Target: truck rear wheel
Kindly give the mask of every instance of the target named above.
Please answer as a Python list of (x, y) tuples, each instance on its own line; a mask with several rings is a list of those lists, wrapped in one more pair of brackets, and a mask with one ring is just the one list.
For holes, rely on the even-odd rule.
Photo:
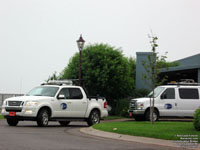
[(43, 109), (41, 110), (40, 110), (37, 118), (37, 122), (38, 126), (43, 127), (47, 126), (48, 125), (49, 117), (49, 113), (47, 109)]
[(59, 121), (59, 122), (61, 126), (65, 126), (69, 125), (70, 121)]
[(89, 118), (87, 119), (87, 123), (89, 126), (93, 126), (92, 125), (100, 123), (100, 114), (98, 110), (93, 110), (90, 114)]
[(9, 126), (16, 126), (18, 123), (19, 122), (18, 119), (14, 118), (7, 118), (7, 122)]

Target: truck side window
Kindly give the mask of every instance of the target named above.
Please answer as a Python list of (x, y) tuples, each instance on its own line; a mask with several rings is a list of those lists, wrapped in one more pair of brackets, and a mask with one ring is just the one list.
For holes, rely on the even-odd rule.
[(68, 88), (65, 88), (61, 89), (61, 90), (59, 94), (60, 95), (64, 95), (66, 97), (63, 99), (69, 99), (70, 98), (69, 89)]
[(192, 88), (179, 88), (179, 95), (181, 99), (199, 99), (199, 94), (198, 89)]
[(162, 99), (175, 99), (175, 89), (173, 88), (168, 88), (162, 93), (161, 98)]
[(70, 93), (70, 99), (82, 99), (83, 97), (81, 90), (78, 88), (71, 88), (69, 89)]

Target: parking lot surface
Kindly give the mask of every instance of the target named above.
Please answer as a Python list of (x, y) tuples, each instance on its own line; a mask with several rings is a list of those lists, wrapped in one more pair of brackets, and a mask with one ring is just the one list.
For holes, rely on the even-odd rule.
[(84, 134), (79, 131), (81, 127), (87, 127), (87, 124), (84, 122), (73, 122), (67, 127), (62, 127), (56, 122), (50, 122), (48, 127), (38, 127), (35, 122), (21, 122), (15, 127), (11, 127), (7, 125), (6, 120), (0, 120), (0, 150), (139, 150), (173, 150), (176, 148), (155, 145), (138, 143), (134, 142), (129, 142), (116, 140), (106, 139), (94, 136)]

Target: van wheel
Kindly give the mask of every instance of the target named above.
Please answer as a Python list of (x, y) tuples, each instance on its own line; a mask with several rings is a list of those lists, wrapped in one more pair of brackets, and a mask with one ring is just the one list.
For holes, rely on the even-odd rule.
[(39, 113), (37, 118), (37, 122), (38, 126), (43, 127), (47, 126), (48, 125), (49, 117), (49, 113), (47, 109), (42, 109)]
[[(150, 109), (146, 111), (148, 112), (145, 113), (145, 119), (146, 121), (150, 121)], [(157, 110), (154, 110), (153, 117), (154, 115), (154, 121), (158, 121), (159, 116)]]
[(95, 110), (93, 110), (90, 114), (89, 118), (87, 119), (87, 123), (89, 126), (93, 126), (92, 125), (100, 123), (100, 115), (99, 111)]
[(59, 121), (59, 122), (61, 126), (65, 126), (69, 125), (70, 121)]
[(18, 123), (19, 122), (18, 119), (14, 118), (7, 118), (7, 122), (9, 126), (16, 126)]

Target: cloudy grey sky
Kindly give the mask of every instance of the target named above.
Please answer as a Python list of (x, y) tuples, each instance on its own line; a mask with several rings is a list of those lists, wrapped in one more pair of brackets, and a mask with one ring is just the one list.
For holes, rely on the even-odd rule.
[(0, 93), (26, 93), (33, 87), (38, 85), (48, 78), (54, 72), (61, 72), (68, 63), (70, 58), (78, 51), (76, 41), (79, 37), (81, 33), (86, 41), (86, 45), (90, 43), (106, 43), (116, 47), (121, 47), (125, 56), (129, 57), (131, 56), (135, 57), (136, 52), (140, 51), (150, 51), (150, 46), (147, 34), (152, 30), (159, 37), (159, 46), (158, 50), (162, 55), (168, 50), (168, 61), (172, 61), (200, 53), (200, 21), (199, 17), (200, 11), (200, 0), (0, 0)]

